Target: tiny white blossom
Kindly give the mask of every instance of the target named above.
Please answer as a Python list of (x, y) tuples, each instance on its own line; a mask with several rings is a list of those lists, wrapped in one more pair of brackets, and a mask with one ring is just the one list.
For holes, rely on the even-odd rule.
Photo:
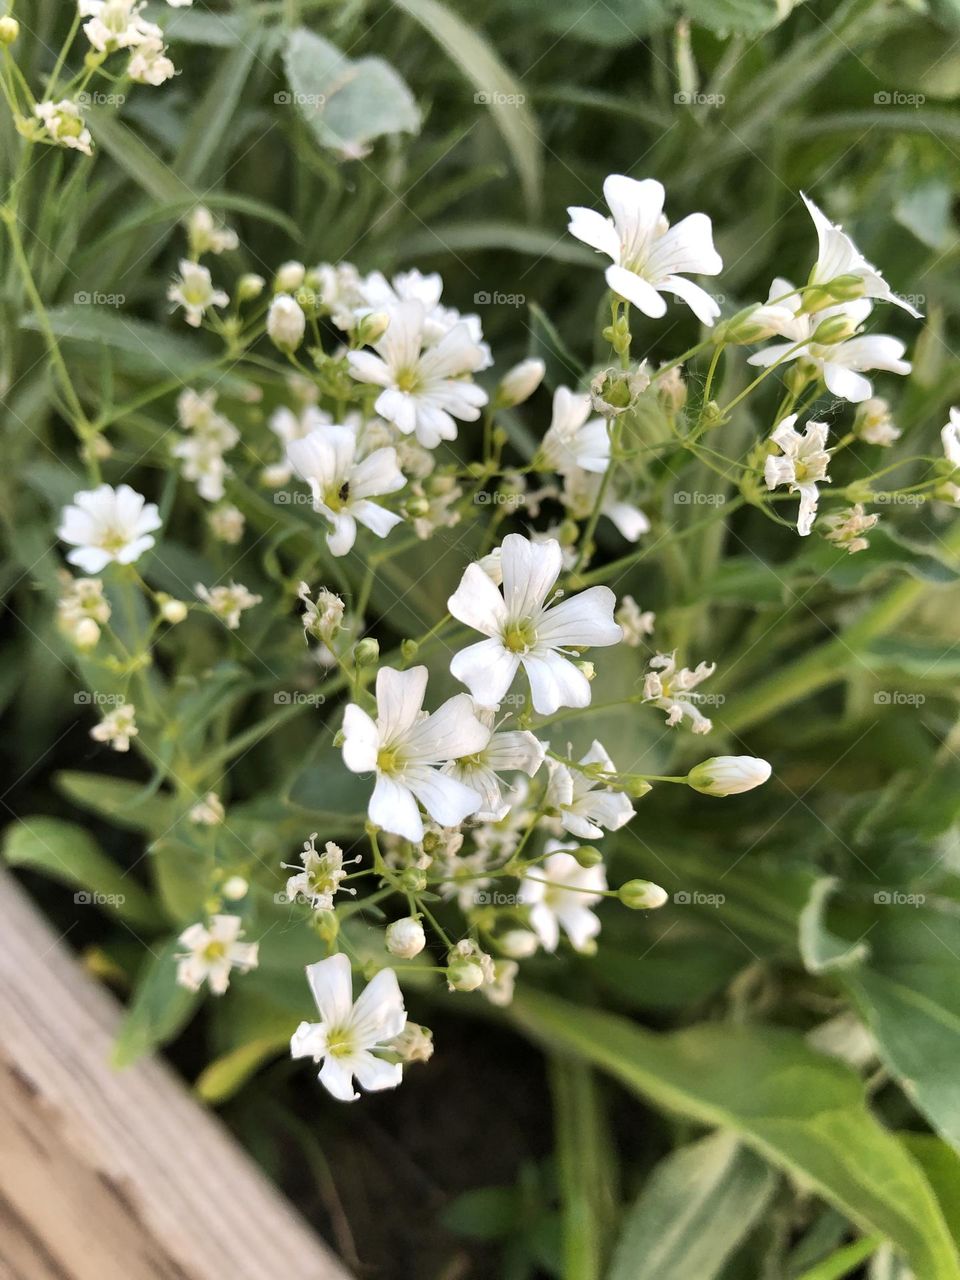
[(178, 939), (188, 950), (188, 954), (179, 956), (177, 967), (177, 983), (193, 991), (198, 991), (205, 980), (213, 994), (222, 995), (228, 989), (232, 968), (243, 974), (256, 967), (258, 962), (258, 943), (241, 943), (242, 921), (238, 915), (217, 914), (211, 917), (209, 925), (195, 923), (182, 932)]
[(554, 394), (552, 421), (540, 445), (539, 455), (549, 468), (563, 474), (575, 468), (600, 474), (606, 471), (610, 456), (610, 444), (607, 423), (602, 417), (591, 417), (592, 401), (589, 393), (578, 394), (561, 385)]
[(139, 734), (135, 721), (135, 705), (125, 701), (106, 714), (98, 725), (90, 730), (90, 737), (96, 741), (109, 744), (113, 750), (123, 753), (129, 750), (131, 739)]
[(602, 899), (608, 883), (602, 863), (586, 868), (581, 866), (569, 851), (576, 845), (548, 841), (546, 847), (549, 855), (539, 866), (532, 868), (521, 883), (520, 896), (524, 904), (530, 906), (529, 924), (546, 951), (553, 952), (557, 949), (561, 928), (576, 951), (589, 951), (593, 940), (600, 931), (600, 921), (592, 910)]
[(385, 944), (388, 951), (399, 958), (410, 959), (423, 952), (426, 941), (424, 929), (419, 920), (411, 917), (390, 922), (385, 931)]
[(620, 604), (614, 615), (616, 622), (622, 627), (624, 643), (631, 647), (639, 647), (646, 637), (653, 634), (655, 623), (655, 613), (651, 611), (642, 611), (632, 595), (626, 595), (621, 598)]
[(198, 803), (189, 810), (188, 816), (190, 821), (198, 825), (211, 826), (221, 825), (225, 819), (225, 811), (222, 801), (214, 791), (209, 791)]
[(162, 31), (157, 25), (141, 17), (145, 4), (136, 0), (79, 0), (78, 7), (79, 17), (88, 19), (83, 25), (83, 30), (92, 47), (100, 53), (109, 53), (119, 49), (134, 48), (152, 40), (162, 40)]
[(657, 319), (667, 312), (662, 294), (669, 293), (684, 301), (704, 325), (712, 325), (721, 312), (717, 304), (707, 292), (684, 277), (689, 274), (716, 275), (722, 270), (722, 261), (713, 246), (711, 218), (702, 213), (692, 213), (671, 228), (662, 211), (666, 194), (661, 183), (653, 179), (638, 181), (622, 175), (610, 175), (604, 181), (604, 195), (613, 216), (607, 219), (595, 210), (581, 207), (569, 207), (571, 234), (613, 260), (604, 275), (610, 290), (637, 306), (643, 314)]
[(494, 974), (491, 982), (484, 985), (481, 989), (481, 994), (492, 1004), (497, 1007), (507, 1007), (512, 1003), (519, 966), (514, 959), (496, 959), (493, 963)]
[(644, 679), (644, 698), (667, 712), (667, 724), (672, 727), (680, 723), (685, 718), (690, 721), (692, 730), (695, 734), (706, 734), (712, 730), (712, 721), (703, 714), (697, 704), (698, 695), (692, 692), (697, 686), (712, 675), (716, 669), (716, 664), (703, 662), (694, 669), (684, 668), (677, 670), (675, 650), (672, 654), (656, 654), (649, 662), (650, 669)]
[(371, 500), (401, 489), (406, 482), (397, 465), (396, 451), (391, 447), (376, 450), (361, 461), (357, 461), (357, 437), (348, 426), (328, 425), (317, 428), (303, 439), (291, 441), (287, 447), (287, 459), (298, 475), (311, 486), (314, 509), (328, 520), (332, 527), (326, 538), (329, 551), (336, 556), (343, 556), (354, 546), (358, 522), (381, 538), (402, 521), (402, 517)]
[(365, 1090), (377, 1091), (396, 1087), (402, 1081), (402, 1064), (387, 1061), (379, 1054), (391, 1051), (391, 1042), (402, 1034), (408, 1021), (395, 971), (385, 968), (375, 975), (354, 1003), (351, 965), (347, 955), (338, 954), (306, 967), (307, 978), (321, 1018), (317, 1023), (301, 1022), (291, 1039), (291, 1055), (295, 1058), (310, 1058), (322, 1064), (318, 1079), (336, 1099), (354, 1102), (359, 1096), (353, 1086), (354, 1077)]
[(78, 105), (68, 100), (56, 102), (49, 101), (38, 103), (34, 108), (34, 114), (42, 122), (46, 140), (56, 145), (79, 151), (88, 156), (92, 156), (92, 137), (89, 130), (85, 125), (82, 113)]
[(879, 518), (877, 514), (867, 515), (862, 503), (857, 503), (841, 512), (824, 518), (822, 523), (827, 526), (826, 539), (852, 555), (868, 548), (870, 542), (864, 535), (877, 525)]
[(794, 413), (782, 419), (770, 436), (770, 440), (781, 450), (780, 454), (769, 454), (765, 459), (764, 478), (769, 491), (786, 484), (791, 493), (799, 493), (798, 532), (802, 537), (810, 534), (816, 515), (819, 498), (818, 483), (829, 482), (827, 471), (830, 459), (826, 444), (829, 429), (826, 423), (809, 420), (802, 435), (794, 428), (798, 415)]
[[(301, 897), (306, 900), (315, 911), (332, 910), (335, 895), (341, 890), (341, 883), (347, 876), (342, 849), (331, 841), (326, 842), (323, 853), (318, 852), (315, 843), (319, 834), (315, 831), (304, 844), (300, 857), (303, 869), (287, 879), (286, 894), (289, 899), (296, 900)], [(357, 862), (361, 860), (359, 856), (346, 862)], [(355, 890), (351, 888), (343, 891), (353, 894)]]
[(227, 306), (230, 298), (226, 292), (214, 288), (209, 268), (182, 258), (179, 265), (179, 275), (169, 287), (167, 293), (168, 300), (184, 309), (186, 323), (193, 327), (199, 327), (206, 311), (211, 307), (220, 308)]
[(316, 601), (311, 600), (309, 584), (301, 582), (298, 589), (298, 597), (305, 606), (302, 621), (306, 635), (325, 642), (330, 641), (342, 625), (345, 608), (344, 601), (338, 596), (323, 588), (318, 589)]
[(497, 389), (497, 402), (504, 407), (515, 407), (529, 399), (541, 384), (545, 375), (546, 366), (543, 360), (538, 358), (530, 358), (515, 365), (504, 375)]
[(217, 223), (209, 209), (199, 204), (190, 214), (187, 221), (188, 238), (192, 254), (196, 257), (208, 252), (216, 255), (238, 248), (239, 240), (235, 230)]
[(279, 293), (293, 293), (305, 283), (306, 269), (303, 263), (295, 260), (290, 260), (280, 265), (275, 275), (274, 286)]
[(478, 792), (442, 772), (442, 767), (450, 761), (482, 751), (489, 741), (490, 731), (474, 714), (472, 701), (466, 693), (452, 697), (429, 716), (421, 711), (427, 683), (427, 667), (419, 666), (403, 672), (381, 667), (376, 679), (377, 721), (356, 704), (346, 706), (343, 724), (343, 757), (347, 768), (356, 773), (375, 773), (376, 783), (368, 808), (369, 819), (384, 829), (417, 843), (424, 838), (424, 826), (418, 807), (418, 800), (430, 816), (444, 826), (457, 826), (483, 803)]
[(144, 41), (132, 50), (126, 71), (132, 81), (157, 87), (173, 77), (176, 73), (175, 65), (167, 54), (167, 50), (161, 38), (153, 38)]
[(809, 284), (826, 285), (841, 276), (857, 276), (861, 282), (865, 297), (893, 303), (919, 319), (920, 313), (911, 304), (894, 293), (877, 269), (868, 262), (840, 226), (832, 223), (812, 200), (801, 194), (815, 226), (818, 238), (818, 258), (810, 276)]
[(627, 795), (603, 779), (598, 773), (616, 773), (614, 763), (599, 741), (595, 740), (579, 762), (579, 769), (553, 760), (550, 765), (550, 776), (547, 791), (547, 804), (558, 811), (560, 825), (572, 835), (587, 839), (603, 837), (603, 829), (618, 830), (635, 816), (635, 811)]
[(491, 736), (485, 747), (475, 754), (463, 757), (446, 765), (444, 772), (471, 788), (481, 796), (483, 803), (476, 815), (479, 821), (501, 821), (511, 806), (503, 796), (501, 773), (519, 770), (533, 778), (545, 758), (545, 747), (531, 732), (524, 730), (494, 731), (495, 709), (473, 704), (477, 719), (491, 730)]
[(63, 572), (64, 589), (57, 602), (57, 622), (62, 631), (70, 637), (74, 643), (85, 649), (94, 647), (99, 640), (102, 626), (108, 622), (111, 615), (111, 607), (104, 595), (104, 583), (98, 578), (73, 578)]
[(127, 485), (120, 485), (116, 489), (104, 483), (96, 489), (76, 493), (72, 504), (63, 509), (57, 537), (76, 548), (67, 555), (68, 562), (77, 565), (86, 573), (98, 573), (110, 563), (131, 564), (156, 543), (152, 535), (161, 525), (158, 509), (154, 503), (146, 503), (144, 497)]
[(209, 588), (200, 583), (195, 585), (195, 591), (200, 600), (208, 606), (215, 616), (221, 619), (228, 629), (235, 630), (239, 627), (242, 612), (253, 607), (262, 601), (262, 597), (251, 593), (245, 586), (231, 582), (229, 585), (219, 585)]
[(397, 306), (412, 301), (420, 303), (424, 312), (423, 335), (425, 345), (433, 346), (458, 325), (465, 326), (473, 343), (480, 349), (482, 360), (477, 369), (487, 369), (493, 362), (489, 346), (484, 342), (480, 317), (474, 314), (462, 315), (457, 309), (441, 305), (443, 282), (438, 273), (423, 274), (417, 268), (396, 274), (390, 283), (380, 271), (374, 271), (362, 280), (360, 288), (367, 305), (357, 309), (356, 316), (369, 324), (373, 313), (384, 316), (389, 323)]
[(243, 514), (235, 505), (228, 503), (221, 503), (208, 514), (207, 522), (210, 529), (216, 539), (230, 545), (237, 545), (242, 539), (245, 526), (245, 518)]
[(853, 429), (856, 435), (865, 442), (883, 447), (890, 447), (903, 434), (893, 421), (888, 402), (881, 398), (877, 397), (861, 402), (857, 407)]
[(622, 639), (622, 629), (613, 621), (615, 594), (606, 586), (596, 586), (558, 604), (546, 602), (563, 567), (562, 549), (554, 538), (539, 544), (518, 534), (509, 534), (501, 544), (502, 594), (477, 562), (468, 566), (455, 593), (447, 600), (451, 615), (489, 638), (458, 652), (450, 663), (451, 673), (465, 684), (478, 702), (489, 707), (500, 704), (522, 665), (529, 681), (534, 708), (542, 715), (552, 715), (562, 706), (584, 707), (590, 704), (590, 683), (570, 658), (583, 648), (614, 645)]

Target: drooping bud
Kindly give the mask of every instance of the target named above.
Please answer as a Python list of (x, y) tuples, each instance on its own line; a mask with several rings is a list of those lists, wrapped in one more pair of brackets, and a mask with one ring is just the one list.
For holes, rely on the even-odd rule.
[(636, 879), (623, 884), (618, 891), (619, 900), (630, 909), (647, 910), (656, 909), (664, 905), (668, 899), (668, 894), (662, 887), (652, 882)]
[(765, 783), (771, 775), (771, 765), (763, 759), (749, 756), (721, 756), (711, 758), (697, 765), (687, 776), (687, 785), (704, 794), (721, 797), (743, 793)]
[(509, 370), (500, 382), (495, 395), (495, 406), (507, 408), (514, 407), (524, 402), (534, 393), (541, 383), (545, 374), (545, 362), (538, 358), (531, 358), (518, 363)]
[(267, 321), (267, 333), (274, 344), (280, 351), (293, 352), (300, 346), (304, 336), (306, 324), (306, 318), (303, 311), (293, 297), (285, 293), (279, 293), (270, 304)]

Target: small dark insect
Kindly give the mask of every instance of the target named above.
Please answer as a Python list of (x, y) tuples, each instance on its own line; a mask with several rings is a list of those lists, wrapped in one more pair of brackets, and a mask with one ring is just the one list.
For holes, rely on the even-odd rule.
[(350, 486), (349, 481), (345, 481), (341, 486), (338, 492), (338, 497), (341, 502), (345, 502), (348, 500), (350, 492)]

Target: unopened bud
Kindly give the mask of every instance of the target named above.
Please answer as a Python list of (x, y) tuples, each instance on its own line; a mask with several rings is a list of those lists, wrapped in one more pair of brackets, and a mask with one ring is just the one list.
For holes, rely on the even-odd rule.
[(825, 345), (841, 342), (852, 336), (856, 331), (858, 326), (857, 321), (851, 317), (843, 315), (834, 315), (823, 320), (817, 327), (812, 336), (811, 341), (818, 344)]
[(261, 275), (254, 273), (247, 273), (239, 277), (236, 287), (236, 295), (241, 302), (250, 301), (259, 297), (265, 286), (265, 280)]
[(401, 653), (404, 660), (409, 661), (415, 657), (419, 649), (419, 645), (416, 641), (409, 639), (404, 639), (401, 643)]
[(362, 318), (357, 325), (355, 333), (357, 345), (373, 345), (384, 335), (390, 324), (389, 314), (381, 311), (373, 313)]
[(862, 277), (852, 273), (838, 276), (822, 286), (838, 302), (852, 301), (861, 298), (865, 291), (865, 285)]
[(456, 959), (447, 967), (447, 978), (450, 989), (468, 992), (478, 989), (484, 983), (484, 974), (480, 964), (464, 959)]
[(529, 930), (521, 929), (513, 929), (503, 934), (497, 941), (497, 945), (503, 954), (513, 959), (522, 959), (527, 958), (535, 953), (539, 945), (539, 941), (536, 935)]
[(495, 406), (509, 408), (525, 402), (539, 387), (545, 375), (545, 362), (538, 358), (531, 358), (518, 363), (509, 370), (500, 382), (495, 395)]
[(182, 601), (165, 594), (161, 594), (157, 598), (162, 619), (171, 624), (178, 624), (186, 618), (188, 613), (188, 606)]
[(249, 889), (249, 883), (243, 876), (235, 875), (228, 878), (224, 884), (222, 889), (222, 893), (224, 897), (231, 901), (237, 901), (245, 897)]
[(73, 631), (73, 641), (77, 648), (83, 651), (88, 651), (94, 648), (100, 639), (101, 629), (94, 619), (87, 617), (79, 620)]
[(627, 882), (618, 889), (618, 896), (621, 903), (631, 909), (646, 910), (659, 908), (667, 901), (668, 895), (662, 887), (652, 882), (637, 879)]
[(747, 756), (722, 756), (709, 759), (697, 765), (687, 776), (687, 783), (694, 789), (704, 794), (721, 797), (737, 794), (751, 790), (767, 781), (771, 774), (771, 765), (763, 759)]
[(290, 294), (280, 293), (275, 297), (270, 306), (267, 321), (267, 332), (272, 342), (282, 351), (292, 352), (298, 348), (303, 340), (306, 324), (306, 318), (302, 309)]
[(19, 24), (16, 19), (9, 15), (5, 15), (0, 20), (0, 45), (8, 46), (15, 42), (18, 38), (20, 29)]
[(578, 846), (570, 851), (578, 864), (584, 868), (590, 868), (601, 864), (603, 860), (602, 855), (595, 847), (589, 846)]
[(304, 264), (296, 261), (288, 261), (280, 266), (277, 271), (274, 283), (275, 290), (279, 293), (292, 293), (303, 284), (306, 272)]
[(392, 922), (385, 931), (385, 944), (388, 951), (394, 956), (407, 959), (415, 957), (423, 950), (426, 942), (424, 929), (418, 920), (411, 917)]
[(400, 874), (400, 885), (404, 891), (412, 893), (420, 893), (426, 888), (427, 880), (425, 872), (421, 868), (409, 867)]
[(363, 637), (354, 647), (353, 653), (354, 661), (357, 666), (366, 666), (375, 665), (379, 658), (379, 643), (374, 637)]

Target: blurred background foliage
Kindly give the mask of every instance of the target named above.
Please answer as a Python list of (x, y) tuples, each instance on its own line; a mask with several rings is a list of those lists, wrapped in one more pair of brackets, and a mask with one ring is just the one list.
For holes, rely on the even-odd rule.
[[(960, 542), (947, 507), (898, 509), (869, 551), (850, 559), (747, 512), (686, 540), (684, 556), (643, 559), (615, 585), (651, 608), (692, 659), (718, 659), (715, 749), (766, 756), (776, 781), (748, 797), (720, 802), (669, 787), (646, 797), (631, 828), (610, 839), (616, 876), (649, 875), (676, 898), (656, 916), (604, 909), (604, 946), (596, 959), (534, 960), (508, 1017), (418, 990), (439, 1049), (429, 1068), (411, 1070), (401, 1090), (348, 1109), (329, 1106), (279, 1052), (305, 1003), (300, 966), (315, 958), (310, 935), (277, 917), (259, 969), (194, 1020), (195, 1000), (170, 986), (170, 928), (197, 908), (194, 835), (183, 834), (184, 798), (90, 743), (91, 709), (76, 702), (78, 660), (50, 623), (59, 559), (50, 531), (81, 475), (37, 321), (3, 242), (0, 360), (5, 463), (1, 473), (5, 805), (11, 814), (44, 814), (9, 832), (6, 853), (99, 975), (136, 996), (117, 1058), (127, 1061), (160, 1042), (360, 1275), (648, 1280), (908, 1279), (959, 1277), (960, 882), (958, 878)], [(286, 258), (441, 271), (448, 303), (480, 314), (501, 370), (528, 353), (548, 359), (548, 386), (576, 380), (596, 359), (602, 289), (594, 256), (564, 233), (567, 204), (596, 205), (607, 172), (661, 178), (673, 216), (701, 208), (714, 219), (725, 314), (764, 296), (773, 274), (805, 279), (814, 239), (797, 191), (813, 194), (926, 315), (922, 327), (886, 308), (882, 325), (911, 343), (915, 368), (894, 409), (904, 435), (892, 457), (933, 451), (950, 402), (960, 398), (957, 190), (960, 174), (960, 10), (953, 0), (790, 4), (788, 0), (395, 0), (267, 0), (148, 12), (163, 22), (180, 75), (161, 92), (136, 90), (120, 110), (93, 103), (94, 163), (44, 149), (32, 158), (19, 217), (31, 264), (81, 400), (96, 413), (132, 403), (151, 382), (170, 380), (170, 398), (122, 414), (114, 459), (169, 514), (176, 484), (161, 446), (176, 395), (216, 354), (165, 316), (164, 289), (181, 252), (183, 216), (201, 199), (241, 233), (229, 268), (269, 274)], [(215, 728), (237, 843), (278, 864), (313, 829), (348, 840), (362, 829), (362, 806), (331, 752), (332, 725), (303, 715), (263, 746), (242, 734), (273, 708), (273, 689), (310, 680), (293, 610), (257, 620), (229, 657), (199, 621), (169, 642), (178, 735), (158, 749), (167, 764)], [(190, 496), (147, 577), (170, 592), (229, 572), (255, 590), (282, 580), (283, 539), (270, 508), (244, 511), (260, 538), (241, 555), (212, 541)], [(460, 572), (429, 543), (403, 558), (372, 599), (384, 648), (408, 634)], [(598, 714), (592, 728), (616, 758), (653, 773), (700, 755), (627, 706)], [(60, 0), (33, 0), (15, 56), (32, 84), (49, 71), (69, 20)], [(634, 352), (665, 360), (696, 341), (693, 317), (673, 308), (665, 321), (636, 324)], [(75, 871), (74, 884), (108, 893), (129, 867), (120, 919), (74, 910), (54, 848)], [(634, 690), (642, 661), (628, 652), (601, 667), (597, 703)], [(528, 457), (549, 412), (546, 390), (511, 425), (515, 453)], [(727, 429), (744, 443), (766, 432), (772, 387)], [(229, 372), (218, 387), (235, 422), (255, 421), (243, 377)], [(671, 530), (693, 521), (672, 495), (696, 482), (685, 470), (652, 519)], [(5, 187), (15, 164), (16, 136), (6, 120), (0, 159)], [(726, 361), (724, 401), (750, 380), (739, 360)], [(347, 79), (324, 113), (309, 105)], [(824, 404), (822, 413), (842, 428), (848, 410)], [(265, 919), (277, 884), (261, 876)], [(625, 554), (611, 532), (605, 555)]]

